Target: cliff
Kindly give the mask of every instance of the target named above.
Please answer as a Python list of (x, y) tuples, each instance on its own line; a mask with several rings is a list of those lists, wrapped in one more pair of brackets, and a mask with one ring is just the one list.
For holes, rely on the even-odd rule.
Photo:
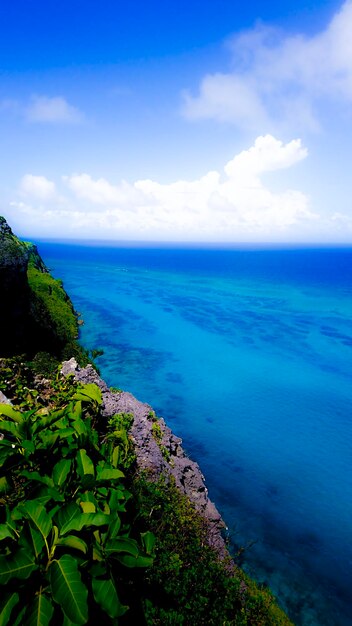
[(47, 363), (51, 359), (59, 359), (74, 355), (81, 361), (84, 354), (76, 342), (78, 335), (78, 323), (72, 304), (60, 281), (53, 278), (46, 267), (34, 244), (22, 241), (15, 236), (4, 218), (0, 216), (0, 293), (2, 305), (0, 309), (0, 320), (1, 336), (0, 357), (22, 354), (31, 359), (38, 354), (45, 353)]
[(27, 277), (27, 272), (30, 254), (29, 248), (15, 236), (3, 217), (0, 217), (0, 285), (1, 305), (0, 310), (1, 344), (1, 352), (3, 356), (24, 351), (23, 348), (28, 346), (28, 338), (31, 331), (30, 308), (31, 293)]
[[(140, 402), (129, 393), (112, 391), (91, 365), (84, 363), (85, 354), (76, 341), (78, 327), (73, 307), (60, 281), (53, 280), (34, 245), (22, 242), (14, 235), (4, 219), (0, 217), (0, 290), (3, 305), (0, 310), (2, 336), (0, 354), (0, 623), (6, 625), (29, 623), (62, 624), (134, 624), (167, 625), (182, 624), (250, 626), (292, 626), (267, 589), (261, 589), (238, 568), (230, 557), (222, 534), (225, 524), (211, 501), (199, 466), (186, 455), (180, 438), (175, 436), (162, 419), (158, 419), (150, 406)], [(66, 357), (60, 372), (54, 367), (49, 373), (38, 356), (43, 352), (55, 363)]]
[[(182, 440), (174, 435), (162, 418), (157, 418), (151, 406), (139, 401), (131, 394), (127, 392), (112, 392), (91, 365), (81, 369), (73, 358), (63, 363), (61, 372), (66, 376), (73, 375), (76, 380), (82, 383), (94, 383), (102, 390), (102, 413), (107, 421), (115, 414), (129, 414), (133, 416), (133, 420), (130, 432), (133, 440), (136, 457), (136, 463), (139, 471), (147, 471), (150, 480), (157, 480), (160, 476), (173, 477), (175, 484), (179, 491), (187, 497), (205, 521), (207, 526), (207, 538), (209, 546), (213, 548), (222, 559), (228, 559), (228, 551), (221, 532), (225, 529), (225, 524), (214, 504), (209, 498), (204, 477), (197, 463), (189, 458), (182, 447)], [(230, 568), (234, 567), (233, 562)]]

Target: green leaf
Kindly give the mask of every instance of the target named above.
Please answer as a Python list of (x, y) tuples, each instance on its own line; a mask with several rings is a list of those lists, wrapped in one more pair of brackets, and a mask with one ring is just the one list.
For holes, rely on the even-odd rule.
[(97, 500), (94, 495), (93, 492), (89, 491), (85, 491), (82, 495), (81, 493), (80, 501), (83, 502), (90, 502), (95, 505), (96, 509), (98, 505), (98, 504)]
[(47, 427), (52, 426), (64, 416), (66, 411), (66, 408), (56, 411), (52, 412), (48, 415), (38, 417), (33, 426), (33, 432), (38, 433), (43, 430), (49, 428)]
[(71, 422), (71, 424), (75, 431), (78, 435), (87, 435), (87, 429), (85, 424), (82, 419), (75, 419), (75, 420)]
[(96, 512), (96, 508), (95, 504), (89, 501), (81, 501), (80, 504), (81, 507), (83, 512), (86, 513), (94, 513)]
[(44, 505), (51, 500), (55, 502), (61, 502), (65, 501), (65, 496), (56, 489), (55, 488), (49, 487), (43, 485), (37, 492), (36, 490), (36, 496), (35, 500), (39, 503)]
[(44, 594), (40, 591), (29, 606), (26, 613), (26, 619), (23, 626), (48, 626), (52, 618), (54, 612), (54, 608), (52, 604)]
[(73, 399), (78, 400), (87, 401), (92, 400), (100, 404), (102, 403), (102, 394), (100, 388), (96, 384), (92, 383), (88, 383), (84, 385), (78, 387), (77, 393), (74, 394)]
[(13, 435), (17, 438), (19, 438), (20, 434), (18, 425), (16, 423), (8, 421), (4, 421), (0, 420), (0, 432), (5, 433), (9, 433)]
[(12, 529), (7, 525), (9, 524), (0, 524), (0, 541), (7, 538), (15, 538), (16, 536)]
[(19, 595), (17, 592), (13, 592), (13, 593), (5, 595), (1, 604), (0, 611), (0, 625), (5, 626), (8, 624), (12, 624), (12, 621), (10, 621), (12, 611), (19, 601)]
[[(55, 444), (60, 434), (56, 433), (52, 433), (50, 430), (46, 432), (44, 431), (39, 434), (40, 440), (45, 448), (52, 446)], [(73, 430), (72, 432), (69, 434), (72, 434)]]
[(0, 455), (0, 467), (2, 467), (8, 458), (12, 456), (17, 453), (17, 450), (14, 450), (11, 443), (7, 441), (2, 440), (1, 444)]
[(152, 532), (148, 531), (146, 532), (141, 534), (142, 543), (145, 551), (147, 555), (152, 555), (153, 553), (154, 548), (156, 540), (155, 536)]
[(35, 445), (33, 441), (29, 440), (22, 440), (21, 443), (21, 447), (27, 451), (33, 454), (35, 451)]
[(109, 617), (113, 619), (122, 616), (127, 611), (128, 607), (121, 604), (120, 600), (119, 600), (115, 586), (111, 579), (103, 580), (92, 578), (92, 584), (93, 594), (95, 600), (101, 607)]
[(124, 554), (114, 556), (121, 563), (125, 566), (130, 568), (149, 567), (153, 564), (153, 557), (145, 557), (141, 556), (135, 557), (125, 554)]
[(118, 469), (111, 468), (104, 466), (102, 466), (98, 464), (97, 469), (97, 481), (109, 480), (114, 480), (125, 477), (124, 476), (124, 474)]
[(62, 626), (75, 626), (75, 623), (68, 619), (66, 615), (64, 615), (63, 618)]
[(108, 501), (111, 511), (117, 511), (120, 505), (121, 501), (125, 500), (125, 494), (124, 490), (118, 489), (112, 489)]
[(64, 546), (78, 550), (83, 553), (86, 554), (88, 549), (86, 543), (80, 538), (74, 535), (67, 535), (69, 536), (59, 538), (57, 542), (57, 545)]
[(68, 619), (79, 625), (84, 624), (88, 621), (88, 591), (85, 585), (82, 583), (76, 560), (71, 555), (64, 555), (58, 560), (53, 561), (50, 567), (50, 573), (52, 593), (54, 599), (61, 607)]
[(77, 468), (78, 474), (82, 477), (86, 475), (95, 475), (94, 465), (92, 461), (88, 455), (85, 449), (79, 449), (76, 458), (77, 462)]
[(134, 557), (137, 557), (139, 553), (138, 545), (136, 541), (133, 539), (121, 537), (117, 537), (108, 541), (105, 546), (105, 552), (108, 556), (117, 553), (125, 552)]
[(55, 484), (60, 487), (64, 484), (71, 469), (71, 459), (62, 459), (54, 466), (52, 476), (53, 474), (53, 480)]
[(5, 476), (4, 476), (0, 478), (0, 494), (5, 493), (10, 490), (10, 486)]
[(10, 418), (14, 421), (19, 424), (23, 423), (24, 419), (24, 417), (20, 411), (14, 409), (11, 405), (5, 404), (0, 404), (0, 415), (5, 415), (5, 416)]
[(52, 528), (52, 522), (50, 517), (45, 509), (37, 500), (33, 500), (26, 501), (18, 507), (23, 514), (38, 530), (41, 534), (45, 540), (48, 536)]
[(42, 551), (45, 544), (43, 537), (39, 531), (29, 523), (23, 527), (20, 537), (19, 542), (20, 546), (29, 550), (34, 553), (36, 559), (39, 557)]
[(24, 615), (26, 611), (26, 604), (20, 611), (14, 621), (11, 620), (11, 626), (23, 626)]
[(9, 556), (0, 556), (0, 584), (5, 584), (13, 578), (27, 579), (30, 575), (37, 567), (34, 561), (33, 555), (31, 555), (24, 549), (21, 548)]
[(44, 539), (42, 535), (39, 530), (29, 525), (30, 526), (29, 530), (33, 546), (34, 551), (36, 558), (38, 558), (42, 551), (45, 544)]
[(102, 513), (84, 513), (81, 515), (80, 526), (77, 530), (81, 530), (84, 527), (91, 527), (89, 526), (98, 527), (108, 525), (110, 520), (110, 516)]
[(107, 539), (111, 539), (115, 538), (118, 534), (121, 527), (121, 520), (117, 514), (116, 515), (115, 517), (111, 516), (112, 520), (110, 522), (107, 534)]
[(22, 476), (27, 479), (36, 481), (46, 485), (46, 486), (53, 487), (54, 485), (53, 480), (48, 476), (42, 476), (38, 473), (40, 472), (34, 471), (22, 470), (21, 475)]
[(60, 535), (63, 535), (71, 530), (76, 529), (76, 521), (81, 515), (81, 511), (79, 507), (76, 503), (71, 503), (61, 508), (56, 515), (55, 519), (59, 530)]
[(80, 507), (74, 503), (71, 503), (59, 511), (56, 517), (57, 525), (61, 536), (73, 530), (78, 531), (85, 527), (93, 526), (97, 526), (97, 527), (109, 524), (110, 516), (102, 513), (82, 513)]
[(119, 460), (120, 454), (120, 450), (119, 446), (115, 446), (112, 453), (111, 457), (111, 461), (114, 468), (117, 468)]

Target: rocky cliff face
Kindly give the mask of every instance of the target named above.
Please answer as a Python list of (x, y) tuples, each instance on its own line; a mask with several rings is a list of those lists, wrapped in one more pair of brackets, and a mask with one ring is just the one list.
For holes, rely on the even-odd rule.
[[(80, 368), (74, 358), (62, 364), (62, 373), (66, 376), (73, 374), (75, 379), (83, 383), (96, 383), (102, 391), (103, 405), (102, 413), (107, 419), (117, 413), (127, 413), (132, 414), (134, 419), (131, 430), (135, 448), (137, 467), (141, 470), (146, 470), (151, 480), (155, 480), (161, 476), (172, 476), (179, 490), (186, 495), (206, 522), (208, 543), (219, 555), (221, 559), (230, 558), (222, 535), (225, 525), (220, 514), (213, 503), (209, 498), (203, 475), (197, 463), (189, 458), (182, 447), (182, 440), (173, 433), (162, 418), (157, 418), (150, 406), (137, 400), (130, 392), (112, 392), (90, 364), (84, 368)], [(235, 566), (229, 562), (228, 566), (231, 571)]]
[(22, 241), (15, 236), (4, 218), (0, 216), (0, 296), (1, 300), (0, 315), (0, 356), (12, 356), (18, 354), (25, 354), (31, 359), (37, 352), (44, 352), (61, 358), (65, 346), (71, 343), (71, 354), (74, 353), (74, 343), (78, 333), (78, 325), (72, 305), (60, 281), (55, 280), (49, 273), (34, 244)]
[(22, 351), (22, 347), (26, 344), (26, 338), (29, 328), (30, 291), (27, 278), (27, 271), (30, 254), (30, 249), (13, 234), (5, 219), (0, 216), (0, 295), (1, 299), (0, 316), (0, 330), (1, 334), (0, 351), (3, 356)]

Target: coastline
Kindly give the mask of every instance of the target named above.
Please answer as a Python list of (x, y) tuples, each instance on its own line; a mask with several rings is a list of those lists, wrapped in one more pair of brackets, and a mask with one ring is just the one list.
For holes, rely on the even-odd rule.
[[(107, 419), (118, 413), (125, 413), (132, 414), (134, 419), (131, 428), (131, 434), (136, 455), (136, 462), (138, 470), (147, 472), (150, 479), (155, 480), (162, 475), (174, 478), (176, 487), (191, 501), (197, 511), (206, 521), (208, 545), (212, 548), (222, 560), (227, 560), (229, 569), (234, 571), (236, 567), (229, 554), (223, 534), (226, 529), (226, 525), (216, 507), (209, 497), (204, 477), (198, 464), (188, 457), (182, 446), (182, 439), (176, 436), (166, 424), (164, 418), (157, 418), (151, 406), (136, 399), (131, 393), (123, 391), (115, 392), (110, 390), (105, 382), (91, 365), (81, 368), (75, 359), (72, 358), (62, 364), (61, 372), (65, 376), (73, 375), (76, 380), (81, 383), (94, 383), (101, 389), (103, 401), (102, 414)], [(153, 424), (158, 424), (158, 430), (160, 434), (157, 439), (153, 434)]]

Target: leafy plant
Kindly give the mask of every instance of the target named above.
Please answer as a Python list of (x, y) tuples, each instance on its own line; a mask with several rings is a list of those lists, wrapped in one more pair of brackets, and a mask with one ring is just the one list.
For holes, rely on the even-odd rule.
[(128, 413), (118, 413), (111, 417), (108, 422), (107, 434), (105, 438), (106, 445), (108, 445), (110, 454), (113, 446), (116, 462), (127, 470), (134, 464), (136, 457), (132, 440), (129, 433), (131, 427), (134, 419), (132, 414)]
[(134, 537), (126, 515), (126, 505), (131, 496), (124, 483), (124, 475), (119, 466), (119, 446), (113, 438), (99, 447), (97, 431), (91, 427), (101, 403), (101, 391), (95, 384), (79, 385), (66, 406), (56, 409), (34, 408), (23, 412), (9, 405), (0, 405), (0, 430), (4, 435), (0, 450), (0, 498), (3, 505), (0, 527), (0, 584), (2, 588), (0, 608), (0, 623), (4, 625), (61, 623), (86, 624), (91, 615), (105, 615), (104, 620), (115, 622), (128, 608), (123, 601), (123, 582), (128, 580), (124, 568), (145, 568), (153, 563), (154, 536), (148, 532), (142, 533), (139, 540)]

